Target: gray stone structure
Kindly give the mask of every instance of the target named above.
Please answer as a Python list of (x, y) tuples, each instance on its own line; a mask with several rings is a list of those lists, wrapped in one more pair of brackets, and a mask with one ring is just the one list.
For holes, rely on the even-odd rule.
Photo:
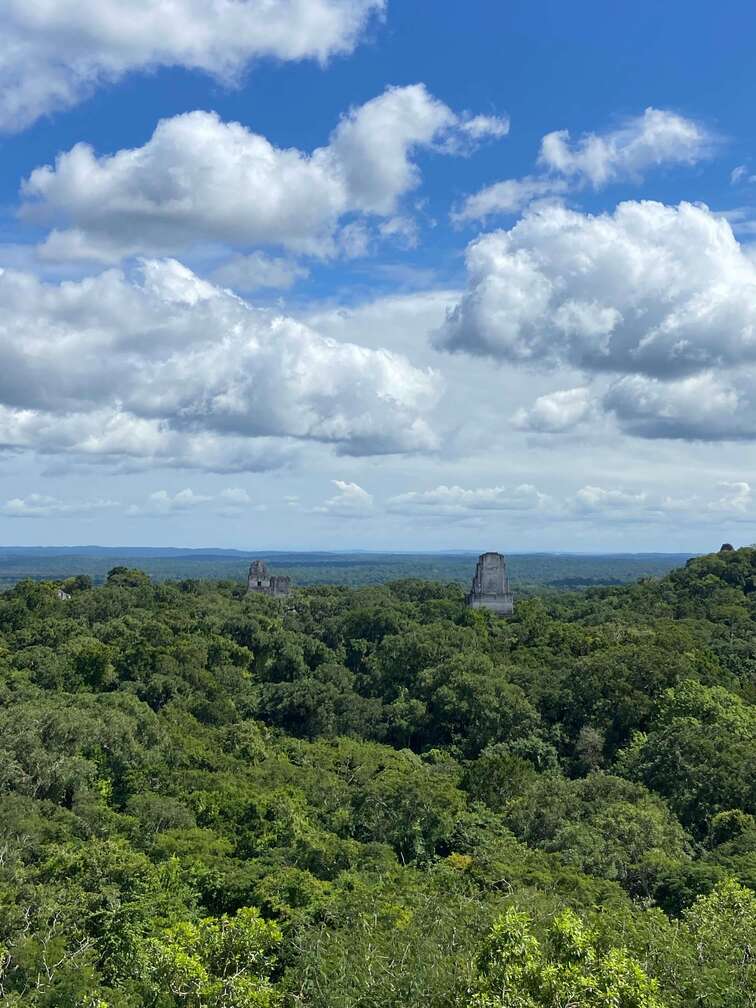
[(466, 597), (466, 604), (472, 608), (484, 608), (503, 616), (513, 615), (514, 601), (507, 577), (505, 557), (498, 552), (487, 552), (479, 556), (470, 592)]
[(265, 562), (261, 560), (255, 560), (250, 565), (248, 577), (248, 592), (261, 593), (276, 598), (281, 598), (289, 595), (290, 587), (290, 578), (286, 576), (270, 575)]

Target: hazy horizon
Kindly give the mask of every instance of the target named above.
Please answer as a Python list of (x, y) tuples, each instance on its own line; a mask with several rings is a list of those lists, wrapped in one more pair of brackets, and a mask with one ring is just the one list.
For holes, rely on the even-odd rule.
[[(96, 550), (116, 553), (145, 551), (158, 552), (194, 552), (249, 555), (254, 553), (287, 554), (340, 555), (352, 554), (361, 555), (461, 555), (478, 556), (482, 550), (461, 548), (411, 549), (390, 548), (374, 549), (346, 548), (341, 550), (310, 547), (291, 547), (286, 549), (263, 546), (253, 546), (245, 548), (219, 547), (209, 545), (191, 546), (114, 545), (88, 544), (10, 545), (0, 545), (0, 554), (40, 550), (89, 551)], [(563, 549), (541, 550), (515, 550), (508, 550), (508, 555), (623, 556), (687, 556), (700, 555), (689, 550), (675, 551), (647, 550), (625, 551), (578, 551)]]

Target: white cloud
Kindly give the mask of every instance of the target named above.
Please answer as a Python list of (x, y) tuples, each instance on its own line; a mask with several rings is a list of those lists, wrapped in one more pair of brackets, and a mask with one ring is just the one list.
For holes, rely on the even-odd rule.
[(385, 238), (395, 239), (403, 248), (416, 248), (419, 238), (417, 222), (409, 216), (394, 216), (382, 222), (379, 226), (379, 234)]
[(247, 491), (242, 488), (226, 488), (219, 494), (220, 498), (230, 506), (235, 505), (241, 507), (252, 506), (253, 502)]
[(532, 485), (523, 484), (512, 488), (499, 486), (490, 488), (466, 489), (459, 486), (440, 485), (429, 491), (413, 491), (392, 497), (387, 503), (387, 510), (392, 513), (418, 516), (454, 518), (463, 517), (475, 512), (520, 511), (529, 512), (542, 510), (550, 504), (548, 496), (541, 493)]
[(23, 217), (58, 226), (41, 247), (40, 255), (57, 259), (98, 259), (108, 262), (135, 253), (173, 253), (201, 242), (220, 242), (231, 246), (280, 245), (296, 252), (320, 255), (361, 254), (369, 239), (364, 220), (346, 222), (342, 235), (338, 227), (347, 213), (397, 219), (401, 198), (420, 184), (420, 173), (412, 157), (419, 148), (454, 154), (457, 139), (470, 143), (466, 130), (472, 119), (458, 116), (420, 84), (393, 88), (347, 113), (331, 135), (329, 144), (309, 154), (292, 148), (282, 149), (238, 123), (225, 123), (215, 113), (196, 111), (162, 120), (145, 146), (98, 157), (89, 145), (80, 143), (58, 156), (54, 166), (39, 167), (23, 182)]
[(622, 429), (633, 435), (650, 438), (669, 438), (693, 440), (748, 440), (756, 438), (756, 373), (752, 370), (739, 369), (734, 373), (709, 371), (676, 381), (665, 382), (642, 375), (628, 375), (615, 382), (606, 393), (603, 400), (604, 408), (615, 415)]
[(648, 493), (642, 492), (629, 492), (617, 489), (606, 489), (596, 486), (587, 485), (578, 490), (574, 496), (569, 502), (569, 507), (573, 512), (588, 514), (608, 512), (618, 512), (660, 510), (651, 503)]
[(498, 486), (469, 489), (458, 486), (441, 485), (429, 491), (414, 491), (391, 498), (387, 503), (387, 511), (420, 519), (435, 518), (467, 520), (472, 517), (493, 519), (497, 513), (503, 512), (510, 516), (532, 517), (535, 513), (543, 521), (582, 521), (591, 515), (601, 513), (626, 518), (629, 513), (644, 512), (649, 510), (660, 511), (660, 507), (651, 507), (649, 495), (643, 492), (634, 493), (618, 489), (607, 490), (593, 486), (582, 487), (574, 494), (558, 498), (542, 492), (532, 484), (523, 484), (513, 487)]
[(121, 0), (99, 0), (95, 3), (83, 3), (79, 0), (4, 0), (0, 41), (0, 129), (20, 129), (46, 113), (71, 106), (104, 83), (117, 80), (129, 71), (153, 69), (162, 66), (180, 66), (206, 72), (231, 85), (253, 59), (268, 57), (284, 60), (316, 59), (323, 62), (334, 54), (352, 51), (371, 16), (384, 10), (385, 0), (170, 0), (139, 0), (125, 5)]
[(720, 483), (714, 488), (715, 496), (709, 498), (695, 494), (678, 499), (650, 490), (589, 484), (558, 496), (548, 495), (529, 483), (509, 488), (502, 486), (472, 489), (443, 485), (427, 491), (413, 491), (390, 498), (386, 504), (387, 513), (408, 517), (421, 526), (423, 522), (455, 521), (487, 527), (498, 527), (504, 514), (506, 522), (538, 520), (539, 525), (560, 524), (576, 525), (595, 524), (625, 524), (678, 525), (682, 520), (692, 524), (706, 524), (720, 521), (727, 515), (738, 521), (756, 521), (756, 516), (751, 512), (752, 492), (748, 482)]
[[(442, 327), (447, 312), (460, 300), (461, 292), (453, 289), (431, 289), (387, 296), (348, 307), (335, 307), (331, 304), (310, 307), (304, 319), (320, 333), (342, 340), (356, 340), (369, 346), (387, 346), (398, 351), (411, 353), (414, 364), (429, 366), (443, 379), (443, 393), (433, 412), (425, 418), (439, 434), (442, 455), (446, 459), (470, 459), (470, 466), (465, 473), (454, 474), (454, 481), (475, 472), (475, 479), (489, 485), (498, 481), (497, 458), (522, 458), (523, 439), (510, 422), (511, 414), (530, 407), (538, 396), (555, 388), (554, 379), (541, 375), (524, 374), (517, 366), (491, 365), (490, 361), (471, 356), (452, 356), (435, 350), (427, 336)], [(568, 387), (586, 383), (578, 372), (560, 369), (559, 377)], [(438, 482), (449, 482), (450, 473), (446, 470), (438, 475)], [(522, 471), (522, 480), (533, 481), (532, 470)], [(482, 459), (487, 460), (485, 470), (472, 469)]]
[(718, 485), (718, 489), (722, 490), (723, 494), (718, 500), (710, 502), (707, 509), (711, 511), (732, 512), (739, 514), (747, 512), (753, 502), (752, 490), (748, 482), (740, 481), (738, 482), (723, 482)]
[(751, 183), (756, 182), (756, 174), (751, 174), (749, 168), (745, 165), (739, 165), (732, 170), (730, 176), (730, 182), (734, 185), (742, 183)]
[(459, 123), (457, 116), (445, 105), (431, 96), (423, 85), (389, 88), (381, 95), (350, 111), (341, 121), (332, 136), (328, 147), (314, 154), (326, 162), (326, 170), (341, 181), (345, 191), (344, 200), (347, 207), (385, 216), (394, 214), (399, 196), (417, 187), (420, 181), (419, 170), (409, 157), (417, 147), (427, 147), (449, 135)]
[(374, 507), (373, 496), (356, 483), (339, 480), (332, 480), (333, 485), (337, 488), (337, 493), (314, 510), (315, 512), (343, 518), (366, 518), (372, 516)]
[[(448, 311), (459, 300), (460, 292), (453, 289), (436, 289), (405, 294), (392, 294), (353, 306), (315, 305), (304, 318), (308, 325), (327, 336), (337, 340), (359, 340), (369, 346), (387, 346), (398, 351), (409, 346), (418, 333), (426, 334), (440, 324)], [(416, 340), (415, 354), (431, 356), (426, 340)], [(434, 353), (436, 360), (443, 364), (445, 359)], [(389, 279), (393, 281), (396, 275), (389, 271)]]
[(283, 464), (295, 445), (318, 441), (351, 455), (434, 450), (438, 440), (424, 418), (439, 396), (439, 381), (433, 372), (413, 367), (401, 354), (325, 338), (300, 321), (254, 308), (237, 297), (198, 278), (174, 259), (144, 261), (141, 275), (132, 278), (115, 269), (78, 282), (42, 284), (33, 276), (8, 270), (0, 274), (0, 445), (139, 465), (155, 462), (225, 471), (253, 470)]
[[(488, 186), (468, 197), (451, 216), (453, 223), (462, 224), (495, 216), (519, 213), (534, 201), (561, 197), (572, 188), (588, 185), (599, 188), (613, 182), (625, 180), (640, 181), (646, 168), (670, 164), (692, 165), (709, 155), (715, 143), (715, 137), (702, 125), (669, 111), (647, 108), (642, 115), (629, 119), (618, 129), (602, 134), (588, 133), (571, 147), (569, 133), (565, 130), (551, 132), (543, 137), (538, 162), (546, 174), (503, 180)], [(733, 174), (733, 181), (741, 169), (737, 168)]]
[(127, 510), (127, 514), (134, 516), (140, 515), (154, 517), (170, 516), (193, 511), (210, 506), (215, 513), (225, 517), (234, 517), (253, 510), (265, 510), (265, 505), (255, 505), (247, 492), (241, 488), (226, 488), (219, 493), (210, 495), (197, 493), (189, 487), (172, 494), (165, 489), (152, 492), (144, 503), (130, 505)]
[(292, 463), (297, 456), (297, 442), (292, 438), (269, 437), (238, 437), (172, 427), (169, 419), (147, 419), (125, 412), (118, 403), (89, 411), (63, 414), (47, 410), (0, 406), (0, 449), (35, 451), (43, 455), (94, 463), (104, 463), (117, 470), (130, 471), (156, 466), (199, 469), (215, 472), (259, 472), (283, 467)]
[[(533, 207), (514, 227), (485, 234), (467, 247), (468, 287), (433, 338), (436, 348), (505, 361), (537, 371), (576, 369), (583, 374), (582, 388), (549, 393), (516, 411), (513, 420), (517, 429), (558, 432), (603, 413), (613, 416), (623, 432), (636, 437), (711, 441), (756, 439), (756, 258), (735, 240), (729, 220), (703, 206), (684, 203), (674, 208), (651, 201), (621, 203), (613, 213), (590, 215), (552, 204)], [(608, 383), (596, 380), (603, 373), (615, 378)], [(600, 392), (587, 385), (593, 377)]]
[(710, 368), (756, 361), (756, 264), (744, 254), (727, 221), (713, 215), (705, 206), (682, 203), (676, 208), (649, 201), (620, 203), (613, 214), (588, 215), (553, 205), (533, 208), (513, 228), (485, 234), (467, 249), (468, 289), (435, 339), (439, 348), (557, 369), (569, 364), (590, 371), (638, 373), (667, 378), (680, 377)]
[(242, 488), (226, 488), (216, 497), (216, 507), (217, 513), (225, 517), (234, 517), (246, 514), (252, 511), (258, 512), (267, 510), (267, 505), (255, 503), (246, 490)]
[(513, 417), (514, 426), (521, 430), (546, 433), (560, 433), (571, 429), (592, 416), (594, 407), (590, 391), (587, 387), (577, 387), (571, 389), (561, 390), (538, 397), (531, 407), (518, 410)]
[(461, 208), (452, 213), (452, 220), (456, 223), (464, 223), (475, 220), (484, 220), (493, 215), (518, 213), (535, 200), (560, 195), (567, 191), (567, 181), (560, 179), (527, 176), (521, 179), (508, 179), (493, 184), (466, 198)]
[(173, 496), (166, 490), (155, 491), (149, 495), (147, 502), (143, 505), (131, 505), (128, 509), (128, 513), (132, 515), (140, 514), (157, 516), (170, 515), (195, 509), (211, 501), (212, 497), (194, 493), (189, 487), (177, 492)]
[(21, 518), (43, 518), (67, 516), (79, 516), (98, 511), (112, 509), (120, 506), (117, 502), (105, 499), (97, 499), (90, 501), (67, 502), (54, 497), (36, 493), (32, 493), (23, 498), (13, 498), (5, 501), (0, 507), (0, 514), (8, 517)]
[(470, 117), (462, 122), (462, 131), (475, 141), (490, 137), (498, 139), (508, 135), (510, 127), (510, 122), (508, 117), (482, 115), (478, 114)]
[(752, 503), (752, 490), (747, 482), (726, 482), (717, 484), (713, 489), (720, 494), (709, 500), (697, 494), (682, 498), (674, 498), (645, 491), (631, 491), (620, 489), (607, 489), (597, 486), (585, 486), (565, 502), (567, 513), (577, 518), (599, 518), (603, 521), (677, 523), (684, 519), (693, 524), (721, 521), (723, 517), (753, 522), (756, 518), (750, 510)]
[(306, 278), (309, 274), (308, 269), (293, 261), (285, 258), (268, 256), (261, 252), (255, 252), (248, 255), (235, 255), (215, 269), (211, 275), (211, 279), (216, 285), (227, 287), (243, 292), (249, 292), (263, 288), (290, 289), (298, 280)]
[(611, 182), (624, 179), (639, 180), (646, 168), (668, 164), (693, 165), (708, 155), (715, 139), (701, 124), (672, 112), (649, 107), (639, 116), (628, 119), (620, 128), (603, 134), (588, 133), (572, 144), (568, 130), (560, 130), (547, 134), (542, 140), (539, 163), (549, 170), (582, 183), (588, 183), (597, 188)]

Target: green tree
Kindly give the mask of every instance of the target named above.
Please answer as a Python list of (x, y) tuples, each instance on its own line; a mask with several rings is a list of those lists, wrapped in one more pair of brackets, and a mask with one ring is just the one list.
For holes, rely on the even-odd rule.
[(690, 939), (684, 946), (689, 956), (685, 996), (687, 1004), (700, 1004), (709, 1008), (745, 1008), (756, 1004), (756, 894), (732, 880), (728, 880), (715, 888), (710, 894), (699, 898), (683, 913), (683, 922)]
[(264, 921), (255, 908), (242, 908), (235, 915), (201, 919), (198, 923), (186, 922), (177, 923), (147, 944), (143, 953), (142, 968), (146, 981), (148, 1001), (157, 1008), (272, 1008), (280, 1003), (280, 997), (270, 981), (270, 974), (275, 962), (274, 951), (282, 939), (280, 931), (274, 923)]
[(666, 798), (683, 823), (701, 836), (705, 833), (710, 820), (720, 812), (738, 808), (750, 814), (756, 813), (756, 709), (722, 687), (706, 687), (696, 682), (688, 681), (665, 693), (658, 706), (655, 720), (647, 734), (637, 734), (629, 747), (620, 754), (616, 766), (618, 772), (644, 784)]
[(620, 947), (600, 948), (596, 937), (571, 910), (566, 910), (556, 916), (542, 943), (534, 936), (531, 918), (511, 907), (495, 922), (477, 959), (477, 975), (472, 987), (458, 1002), (472, 1008), (578, 1008), (664, 1008), (657, 981), (648, 977), (639, 963)]

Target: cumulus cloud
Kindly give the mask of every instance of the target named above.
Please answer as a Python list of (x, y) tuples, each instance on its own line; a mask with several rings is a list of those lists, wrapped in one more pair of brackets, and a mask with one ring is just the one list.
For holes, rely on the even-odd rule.
[(144, 503), (130, 505), (127, 510), (127, 514), (134, 516), (162, 517), (191, 512), (203, 508), (211, 507), (215, 513), (225, 517), (234, 517), (252, 510), (265, 510), (265, 505), (255, 505), (247, 492), (241, 488), (227, 488), (215, 495), (199, 494), (188, 487), (173, 494), (164, 489), (152, 492)]
[(315, 152), (313, 159), (323, 160), (326, 172), (338, 178), (344, 187), (344, 202), (346, 207), (386, 216), (395, 213), (398, 197), (416, 187), (419, 182), (419, 169), (410, 159), (411, 153), (418, 147), (428, 146), (450, 134), (459, 121), (451, 109), (431, 96), (423, 85), (388, 88), (383, 94), (352, 110), (342, 119), (332, 136), (328, 147)]
[(548, 433), (559, 433), (570, 430), (593, 415), (594, 407), (590, 390), (586, 387), (577, 387), (571, 389), (561, 390), (538, 397), (531, 407), (518, 410), (513, 417), (513, 424), (519, 430)]
[(521, 179), (508, 179), (493, 184), (466, 198), (461, 207), (452, 213), (452, 221), (456, 223), (465, 223), (476, 220), (484, 220), (497, 214), (517, 214), (536, 199), (558, 196), (566, 192), (568, 188), (567, 180), (527, 176)]
[(80, 516), (95, 512), (119, 507), (118, 502), (106, 499), (98, 499), (87, 501), (67, 502), (55, 497), (35, 493), (31, 493), (25, 497), (6, 500), (0, 507), (0, 514), (7, 517), (20, 518), (43, 518), (69, 516)]
[(356, 483), (339, 480), (332, 480), (333, 485), (337, 488), (337, 493), (326, 501), (320, 506), (314, 509), (316, 513), (345, 518), (367, 518), (373, 514), (374, 506), (373, 496)]
[(145, 419), (124, 411), (117, 403), (86, 412), (60, 413), (50, 410), (13, 408), (0, 405), (0, 450), (12, 451), (31, 450), (43, 455), (91, 463), (103, 463), (120, 471), (133, 471), (158, 465), (171, 468), (192, 468), (222, 473), (267, 471), (292, 464), (297, 456), (297, 442), (292, 438), (270, 437), (236, 437), (205, 431), (174, 428), (167, 419)]
[(255, 504), (247, 491), (242, 488), (234, 487), (230, 487), (223, 490), (218, 496), (218, 500), (223, 510), (229, 513), (241, 513), (250, 507), (256, 510), (264, 510), (266, 505)]
[(752, 489), (748, 483), (743, 481), (723, 482), (718, 485), (718, 489), (722, 491), (722, 496), (717, 500), (709, 503), (708, 510), (715, 511), (729, 511), (739, 514), (747, 512), (752, 505), (753, 501)]
[(611, 385), (603, 399), (604, 408), (615, 416), (622, 429), (630, 434), (647, 438), (666, 438), (709, 441), (729, 439), (734, 440), (748, 440), (756, 438), (756, 372), (752, 369), (740, 370), (720, 373), (709, 371), (676, 381), (665, 382), (642, 375), (627, 375)]
[(559, 206), (535, 207), (510, 229), (492, 232), (471, 243), (467, 251), (468, 289), (435, 338), (439, 348), (547, 367), (575, 366), (586, 370), (642, 374), (673, 379), (721, 365), (737, 365), (756, 360), (756, 264), (744, 254), (727, 221), (715, 216), (705, 206), (683, 203), (674, 208), (650, 201), (620, 203), (613, 214), (588, 215)]
[(603, 521), (634, 522), (679, 522), (682, 518), (689, 522), (705, 524), (723, 519), (754, 522), (755, 517), (751, 511), (752, 493), (749, 483), (744, 482), (724, 482), (713, 487), (716, 496), (707, 498), (697, 494), (681, 498), (676, 498), (647, 491), (635, 491), (623, 489), (607, 489), (597, 486), (584, 486), (565, 502), (567, 514), (577, 518), (599, 518)]
[(33, 276), (9, 270), (0, 274), (0, 445), (107, 460), (124, 459), (135, 465), (152, 461), (224, 471), (254, 470), (282, 464), (294, 445), (314, 441), (334, 446), (339, 452), (354, 455), (430, 450), (438, 444), (423, 416), (439, 396), (438, 378), (432, 371), (415, 368), (400, 354), (325, 338), (304, 323), (256, 308), (200, 279), (175, 260), (149, 260), (135, 277), (114, 269), (78, 282), (45, 285)]
[[(516, 411), (512, 423), (521, 430), (558, 433), (603, 413), (613, 416), (623, 432), (636, 437), (711, 441), (756, 439), (756, 257), (736, 240), (729, 220), (704, 206), (682, 203), (675, 208), (650, 201), (626, 201), (610, 213), (590, 215), (552, 204), (532, 207), (515, 226), (485, 234), (467, 247), (468, 286), (432, 339), (437, 349), (491, 358), (540, 370), (580, 369), (586, 378), (583, 386), (540, 396), (533, 405)], [(614, 380), (596, 381), (601, 374)], [(592, 391), (592, 378), (601, 391)]]
[(546, 494), (530, 483), (508, 488), (501, 486), (477, 488), (441, 485), (429, 491), (413, 491), (388, 499), (385, 509), (390, 513), (407, 517), (418, 523), (442, 520), (472, 522), (479, 525), (499, 521), (501, 514), (506, 514), (506, 521), (532, 521), (536, 514), (539, 522), (550, 523), (655, 524), (679, 523), (682, 517), (690, 523), (706, 524), (727, 519), (747, 522), (756, 520), (752, 512), (752, 492), (748, 482), (721, 483), (713, 489), (714, 496), (692, 495), (676, 498), (646, 489), (589, 484), (559, 496)]
[(284, 60), (316, 59), (322, 63), (334, 54), (352, 51), (371, 16), (383, 12), (386, 0), (171, 0), (141, 0), (135, 5), (112, 0), (83, 3), (78, 0), (4, 0), (3, 29), (0, 41), (0, 130), (20, 129), (44, 114), (73, 105), (101, 84), (117, 80), (129, 71), (175, 65), (206, 72), (231, 85), (253, 59), (268, 57)]
[(391, 497), (387, 503), (387, 510), (393, 513), (413, 516), (442, 517), (446, 518), (463, 517), (475, 512), (518, 511), (530, 512), (546, 509), (551, 499), (528, 483), (511, 488), (500, 486), (489, 488), (466, 489), (456, 485), (451, 486), (441, 485), (429, 491), (414, 491)]
[(646, 492), (629, 492), (618, 489), (607, 489), (597, 486), (588, 485), (579, 489), (574, 496), (567, 501), (568, 507), (571, 512), (590, 514), (609, 512), (619, 512), (655, 510), (660, 510), (659, 506), (654, 504)]
[(161, 516), (190, 511), (209, 502), (212, 498), (206, 495), (197, 494), (188, 487), (172, 495), (164, 489), (151, 493), (144, 505), (131, 505), (128, 509), (128, 513), (132, 515), (142, 515)]
[(568, 130), (554, 131), (543, 137), (538, 162), (547, 169), (598, 188), (611, 182), (624, 179), (639, 180), (647, 168), (666, 164), (693, 165), (708, 155), (714, 142), (713, 136), (701, 124), (670, 111), (649, 107), (639, 116), (628, 119), (620, 128), (602, 134), (588, 133), (572, 144)]
[(205, 509), (225, 517), (232, 517), (253, 511), (266, 510), (265, 504), (255, 504), (245, 489), (230, 486), (216, 494), (202, 494), (186, 488), (172, 494), (165, 489), (152, 492), (143, 502), (123, 505), (117, 501), (99, 498), (81, 501), (67, 501), (51, 496), (35, 493), (10, 499), (0, 504), (0, 515), (17, 518), (77, 517), (105, 510), (122, 509), (127, 516), (168, 517)]
[(51, 258), (114, 261), (126, 255), (140, 253), (173, 253), (199, 242), (219, 242), (233, 246), (276, 245), (301, 253), (324, 255), (362, 251), (370, 237), (362, 220), (343, 222), (344, 215), (357, 214), (397, 220), (401, 198), (421, 182), (413, 156), (419, 148), (455, 154), (461, 137), (467, 145), (495, 131), (477, 125), (473, 141), (467, 131), (474, 117), (459, 117), (420, 84), (386, 89), (384, 93), (345, 114), (327, 144), (309, 154), (293, 148), (281, 149), (239, 123), (225, 123), (215, 113), (195, 111), (162, 120), (144, 146), (100, 157), (84, 142), (59, 155), (54, 166), (39, 167), (23, 182), (23, 217), (57, 227), (40, 248), (40, 254)]
[(642, 115), (628, 119), (620, 128), (600, 134), (588, 133), (573, 145), (567, 130), (553, 131), (542, 138), (538, 163), (545, 173), (500, 181), (470, 196), (450, 215), (455, 223), (462, 224), (495, 216), (518, 213), (536, 200), (560, 198), (571, 189), (590, 185), (597, 189), (616, 181), (640, 181), (646, 169), (667, 164), (692, 165), (708, 156), (716, 142), (714, 136), (701, 124), (667, 110), (647, 108)]

